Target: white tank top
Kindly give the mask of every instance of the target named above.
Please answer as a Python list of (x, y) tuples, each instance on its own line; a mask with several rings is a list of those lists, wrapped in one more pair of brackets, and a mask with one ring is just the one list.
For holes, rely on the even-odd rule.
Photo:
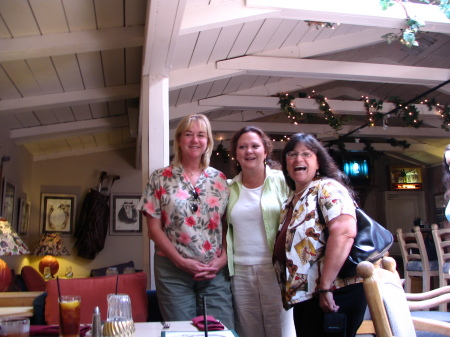
[(233, 226), (233, 239), (234, 263), (242, 265), (252, 265), (272, 263), (263, 221), (261, 206), (261, 199), (263, 186), (253, 189), (249, 189), (242, 186), (239, 197), (231, 212), (231, 222)]

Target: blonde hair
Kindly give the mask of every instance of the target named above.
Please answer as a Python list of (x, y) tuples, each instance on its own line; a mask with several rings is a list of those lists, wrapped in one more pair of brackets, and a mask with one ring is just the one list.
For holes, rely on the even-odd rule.
[(199, 114), (191, 114), (184, 117), (179, 123), (177, 127), (175, 132), (173, 149), (174, 153), (174, 157), (172, 161), (172, 165), (181, 165), (182, 158), (182, 154), (181, 149), (179, 145), (180, 138), (183, 132), (190, 129), (194, 123), (199, 122), (203, 122), (206, 127), (208, 141), (206, 149), (202, 156), (200, 166), (201, 169), (204, 169), (208, 167), (210, 162), (210, 158), (213, 150), (214, 142), (212, 134), (211, 125), (209, 119), (205, 115)]

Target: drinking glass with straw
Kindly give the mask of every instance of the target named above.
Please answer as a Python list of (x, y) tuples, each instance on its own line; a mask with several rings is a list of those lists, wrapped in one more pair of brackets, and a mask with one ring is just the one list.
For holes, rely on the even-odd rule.
[(80, 337), (80, 319), (81, 297), (77, 295), (61, 295), (60, 285), (58, 276), (57, 279), (57, 284), (59, 304), (60, 328), (60, 337)]
[(126, 294), (118, 294), (118, 278), (117, 276), (116, 283), (116, 289), (114, 294), (108, 294), (107, 299), (108, 305), (107, 320), (104, 324), (103, 329), (103, 336), (131, 336), (135, 331), (135, 327), (134, 322), (132, 316), (131, 301), (130, 297)]

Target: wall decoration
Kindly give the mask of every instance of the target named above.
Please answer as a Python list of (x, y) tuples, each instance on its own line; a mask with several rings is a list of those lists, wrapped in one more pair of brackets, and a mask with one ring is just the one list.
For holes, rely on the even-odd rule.
[(75, 225), (76, 203), (76, 195), (68, 194), (53, 194), (43, 193), (41, 196), (41, 227), (43, 233), (49, 233), (56, 232), (62, 234), (73, 234)]
[(111, 194), (110, 207), (111, 220), (110, 235), (142, 235), (142, 214), (136, 209), (140, 199), (140, 195)]
[(21, 237), (29, 235), (28, 234), (30, 215), (31, 203), (26, 200), (27, 199), (21, 198), (19, 200), (18, 222), (18, 233)]
[(10, 181), (6, 178), (3, 178), (2, 198), (2, 202), (1, 209), (0, 211), (2, 216), (9, 222), (12, 228), (14, 228), (13, 219), (14, 221), (14, 212), (15, 190), (15, 185)]

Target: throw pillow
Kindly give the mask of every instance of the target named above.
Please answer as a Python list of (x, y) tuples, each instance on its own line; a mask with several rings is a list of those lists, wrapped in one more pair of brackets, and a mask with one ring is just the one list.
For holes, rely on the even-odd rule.
[(21, 271), (21, 276), (23, 280), (28, 291), (45, 291), (46, 287), (46, 283), (43, 277), (37, 270), (30, 266), (24, 266)]

